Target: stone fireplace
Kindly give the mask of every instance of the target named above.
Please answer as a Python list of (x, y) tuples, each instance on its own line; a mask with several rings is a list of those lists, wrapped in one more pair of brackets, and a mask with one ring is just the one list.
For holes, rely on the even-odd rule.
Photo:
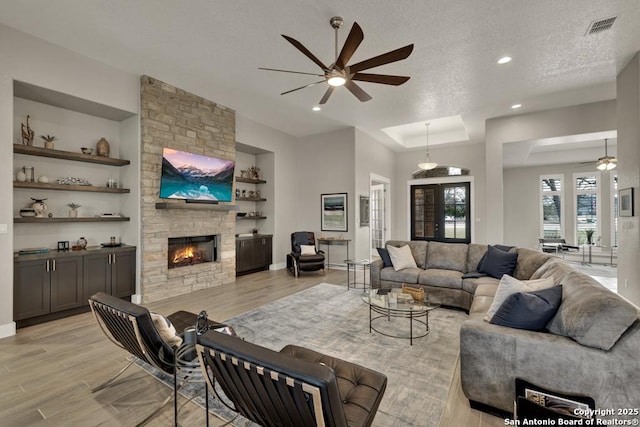
[(179, 237), (173, 238), (168, 238), (168, 250), (167, 267), (170, 269), (217, 261), (217, 235), (209, 235), (207, 236)]
[[(234, 160), (236, 151), (235, 134), (235, 112), (223, 106), (148, 76), (141, 76), (141, 140), (142, 144), (140, 192), (141, 200), (141, 284), (140, 289), (142, 302), (149, 302), (235, 282), (235, 240), (236, 214), (228, 204), (213, 205), (187, 204), (182, 201), (162, 200), (164, 208), (158, 208), (163, 147), (208, 156)], [(171, 242), (186, 237), (197, 236), (197, 241), (190, 253), (177, 254)], [(215, 242), (204, 243), (200, 238), (213, 236)]]

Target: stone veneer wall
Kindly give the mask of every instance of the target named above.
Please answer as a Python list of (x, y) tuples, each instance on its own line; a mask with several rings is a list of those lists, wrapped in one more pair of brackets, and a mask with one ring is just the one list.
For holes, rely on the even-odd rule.
[[(141, 132), (142, 148), (141, 171), (141, 286), (139, 291), (144, 303), (233, 282), (235, 278), (235, 211), (201, 209), (203, 205), (197, 205), (192, 209), (156, 209), (156, 202), (160, 201), (159, 192), (162, 158), (162, 149), (166, 147), (203, 155), (235, 160), (235, 111), (147, 76), (141, 76)], [(221, 240), (218, 245), (219, 262), (169, 269), (167, 265), (168, 237), (220, 234)], [(162, 201), (184, 206), (184, 201)]]

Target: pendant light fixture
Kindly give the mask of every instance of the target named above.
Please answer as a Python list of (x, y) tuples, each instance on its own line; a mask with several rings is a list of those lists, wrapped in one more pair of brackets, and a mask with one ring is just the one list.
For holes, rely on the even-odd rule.
[(605, 156), (598, 159), (597, 164), (597, 169), (604, 171), (608, 171), (614, 169), (617, 165), (617, 159), (612, 156), (608, 156), (607, 147), (607, 139), (605, 139)]
[(437, 167), (439, 163), (432, 162), (430, 161), (429, 156), (429, 127), (430, 123), (426, 123), (427, 129), (427, 136), (426, 153), (426, 157), (425, 161), (418, 164), (418, 167), (422, 170), (431, 170)]

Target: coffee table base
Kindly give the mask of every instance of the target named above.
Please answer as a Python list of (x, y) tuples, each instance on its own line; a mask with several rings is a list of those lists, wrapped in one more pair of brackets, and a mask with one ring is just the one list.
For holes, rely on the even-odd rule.
[[(423, 311), (410, 312), (384, 308), (369, 304), (369, 319), (370, 333), (374, 331), (382, 335), (394, 338), (410, 339), (410, 345), (413, 345), (413, 340), (427, 336), (430, 332), (428, 324), (428, 315), (429, 311)], [(374, 321), (381, 319), (385, 319), (390, 322), (391, 318), (404, 318), (409, 319), (409, 337), (397, 334), (391, 334), (380, 330), (374, 327)], [(419, 332), (415, 336), (413, 324), (415, 322), (425, 327), (424, 332)], [(380, 315), (374, 316), (374, 312)]]

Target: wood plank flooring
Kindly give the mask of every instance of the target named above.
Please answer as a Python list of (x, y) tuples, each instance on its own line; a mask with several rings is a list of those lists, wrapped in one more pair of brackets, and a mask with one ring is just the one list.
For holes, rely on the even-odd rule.
[[(172, 391), (136, 366), (129, 368), (114, 385), (94, 394), (90, 393), (91, 388), (109, 378), (126, 365), (128, 354), (111, 343), (100, 330), (90, 312), (68, 318), (20, 329), (16, 336), (0, 339), (0, 426), (132, 426), (149, 414)], [(346, 272), (342, 270), (329, 270), (325, 273), (307, 273), (296, 279), (283, 270), (261, 272), (241, 277), (235, 283), (176, 297), (147, 305), (152, 310), (168, 314), (178, 310), (185, 310), (197, 313), (205, 309), (211, 319), (222, 320), (323, 282), (346, 285)], [(471, 409), (461, 390), (458, 366), (452, 385), (441, 427), (482, 427), (504, 425), (504, 420)], [(204, 426), (204, 409), (181, 398), (180, 424), (184, 426)], [(168, 405), (147, 425), (152, 426), (173, 426), (173, 409)], [(223, 423), (211, 415), (210, 420), (212, 426), (219, 426)]]

